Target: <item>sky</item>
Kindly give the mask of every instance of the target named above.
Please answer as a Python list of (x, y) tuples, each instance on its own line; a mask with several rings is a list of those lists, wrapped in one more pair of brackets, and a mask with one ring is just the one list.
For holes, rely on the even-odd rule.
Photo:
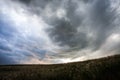
[(0, 0), (0, 65), (13, 64), (53, 64), (64, 63), (80, 61), (99, 58), (117, 54), (120, 54), (120, 0)]

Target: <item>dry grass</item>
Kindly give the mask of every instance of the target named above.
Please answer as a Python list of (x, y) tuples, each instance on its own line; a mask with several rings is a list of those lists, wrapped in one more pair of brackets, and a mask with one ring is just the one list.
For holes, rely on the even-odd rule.
[(86, 61), (82, 62), (78, 62), (65, 64), (47, 65), (18, 65), (0, 66), (0, 80), (120, 80), (120, 55), (116, 55), (114, 56), (108, 57), (100, 59)]

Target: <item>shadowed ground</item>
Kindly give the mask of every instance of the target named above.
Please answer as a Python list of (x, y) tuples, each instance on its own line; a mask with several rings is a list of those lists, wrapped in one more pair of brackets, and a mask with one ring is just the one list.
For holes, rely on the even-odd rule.
[(86, 61), (82, 62), (69, 63), (65, 64), (61, 64), (47, 65), (8, 65), (10, 66), (6, 65), (6, 66), (4, 65), (0, 66), (0, 80), (120, 80), (120, 55), (114, 55), (116, 56), (112, 56), (104, 58), (91, 60)]

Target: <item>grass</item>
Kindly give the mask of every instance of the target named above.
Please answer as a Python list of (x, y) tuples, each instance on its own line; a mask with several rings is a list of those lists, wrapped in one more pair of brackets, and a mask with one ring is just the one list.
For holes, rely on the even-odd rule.
[(104, 58), (91, 60), (80, 62), (69, 63), (63, 64), (46, 65), (1, 65), (0, 68), (0, 80), (120, 80), (120, 55), (114, 55), (116, 56), (112, 56)]

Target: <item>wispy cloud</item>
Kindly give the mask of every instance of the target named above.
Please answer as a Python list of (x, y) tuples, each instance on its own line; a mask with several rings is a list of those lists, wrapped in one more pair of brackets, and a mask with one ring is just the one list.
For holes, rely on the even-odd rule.
[(120, 9), (119, 7), (120, 1), (118, 0), (63, 0), (12, 0), (6, 1), (8, 0), (1, 0), (0, 3), (1, 7), (0, 8), (0, 55), (1, 53), (0, 60), (0, 64), (22, 63), (32, 64), (35, 63), (39, 63), (44, 64), (70, 62), (75, 61), (79, 61), (96, 58), (102, 57), (110, 55), (119, 54), (120, 42), (120, 23), (119, 25), (120, 18), (119, 13)]

